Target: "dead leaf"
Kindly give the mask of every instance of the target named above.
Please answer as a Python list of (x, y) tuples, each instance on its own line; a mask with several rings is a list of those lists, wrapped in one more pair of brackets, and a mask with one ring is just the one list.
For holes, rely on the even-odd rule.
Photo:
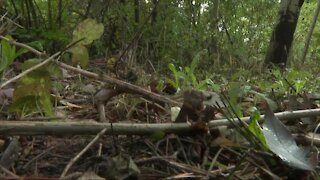
[(204, 121), (206, 122), (210, 120), (213, 120), (215, 115), (215, 109), (218, 107), (224, 107), (224, 106), (218, 94), (217, 94), (213, 92), (201, 91), (193, 89), (184, 92), (184, 101), (180, 111), (177, 117), (175, 122), (199, 121)]
[(104, 161), (99, 164), (99, 174), (107, 179), (117, 179), (121, 180), (128, 179), (137, 179), (139, 174), (140, 174), (140, 171), (138, 167), (134, 162), (131, 157), (124, 156), (120, 154), (111, 158), (104, 158)]
[(0, 89), (0, 105), (8, 105), (11, 100), (12, 100), (14, 89), (12, 88), (9, 88), (5, 89)]
[(99, 176), (94, 172), (91, 170), (89, 170), (85, 172), (82, 176), (77, 179), (80, 180), (104, 180), (106, 179)]
[(287, 164), (292, 167), (305, 170), (314, 170), (317, 163), (314, 163), (314, 159), (306, 157), (310, 154), (310, 148), (302, 147), (298, 147), (293, 137), (286, 126), (278, 119), (270, 109), (271, 108), (266, 108), (265, 115), (265, 121), (263, 125), (263, 132), (266, 138), (267, 144), (270, 150), (283, 160)]
[(97, 91), (96, 90), (95, 86), (91, 84), (88, 84), (83, 86), (82, 85), (81, 90), (86, 93), (93, 94)]

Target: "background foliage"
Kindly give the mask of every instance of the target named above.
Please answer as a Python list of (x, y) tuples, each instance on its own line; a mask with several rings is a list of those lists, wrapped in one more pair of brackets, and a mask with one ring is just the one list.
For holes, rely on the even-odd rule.
[[(96, 59), (104, 58), (106, 65), (100, 65), (102, 71), (116, 67), (122, 69), (129, 67), (139, 67), (142, 71), (153, 74), (167, 74), (166, 81), (178, 89), (190, 85), (199, 89), (221, 89), (217, 84), (226, 84), (236, 82), (244, 85), (250, 83), (267, 89), (271, 87), (277, 89), (282, 93), (286, 93), (289, 87), (284, 82), (283, 78), (295, 76), (288, 80), (298, 87), (300, 93), (305, 86), (316, 92), (319, 86), (309, 84), (318, 84), (319, 71), (320, 29), (318, 24), (315, 29), (307, 58), (306, 63), (299, 62), (306, 34), (309, 29), (316, 5), (316, 1), (306, 1), (302, 9), (289, 62), (292, 69), (288, 74), (266, 73), (263, 69), (263, 64), (273, 28), (276, 22), (279, 5), (279, 0), (249, 0), (245, 1), (227, 0), (169, 1), (119, 0), (45, 0), (18, 0), (14, 1), (7, 1), (2, 6), (10, 18), (15, 20), (20, 26), (10, 33), (13, 38), (20, 42), (26, 43), (42, 51), (52, 54), (63, 49), (70, 43), (85, 37), (85, 39), (76, 46), (69, 50), (70, 55), (64, 57), (64, 61), (80, 65), (85, 68), (89, 62), (95, 63)], [(2, 71), (13, 62), (13, 57), (21, 62), (34, 58), (24, 50), (20, 50), (13, 54), (14, 48), (8, 53), (2, 53), (4, 61), (0, 62)], [(2, 42), (2, 51), (10, 51), (7, 47), (11, 47)], [(263, 82), (271, 79), (271, 83)], [(23, 52), (25, 56), (18, 56)], [(305, 69), (309, 72), (304, 74)]]

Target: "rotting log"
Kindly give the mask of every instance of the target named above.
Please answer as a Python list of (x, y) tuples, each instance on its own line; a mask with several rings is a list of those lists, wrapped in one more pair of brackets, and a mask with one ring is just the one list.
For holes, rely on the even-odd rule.
[[(190, 133), (196, 130), (190, 124), (186, 123), (167, 123), (153, 124), (123, 123), (113, 123), (111, 126), (111, 123), (101, 123), (93, 122), (90, 120), (80, 122), (74, 121), (60, 121), (44, 122), (36, 121), (4, 121), (0, 120), (0, 135), (68, 135), (94, 135), (100, 132), (102, 129), (107, 128), (106, 134), (123, 135), (149, 135), (155, 132), (160, 131), (167, 133), (183, 134)], [(320, 116), (320, 108), (318, 109), (300, 110), (296, 111), (275, 113), (275, 116), (281, 119), (293, 120), (298, 118), (307, 117)], [(216, 129), (220, 126), (229, 126), (230, 124), (229, 120), (225, 119), (221, 119), (219, 120), (213, 120), (209, 122), (208, 126), (210, 130)], [(240, 119), (249, 123), (249, 117), (245, 117)], [(264, 116), (261, 116), (261, 120), (263, 120)]]

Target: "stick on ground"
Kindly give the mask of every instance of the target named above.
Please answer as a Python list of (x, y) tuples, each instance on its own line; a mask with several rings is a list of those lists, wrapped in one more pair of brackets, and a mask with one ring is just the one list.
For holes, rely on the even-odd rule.
[(90, 143), (80, 152), (72, 159), (69, 162), (66, 166), (63, 172), (60, 177), (62, 178), (63, 177), (67, 174), (68, 171), (71, 167), (85, 152), (103, 135), (104, 135), (107, 130), (105, 127), (104, 129), (100, 131)]

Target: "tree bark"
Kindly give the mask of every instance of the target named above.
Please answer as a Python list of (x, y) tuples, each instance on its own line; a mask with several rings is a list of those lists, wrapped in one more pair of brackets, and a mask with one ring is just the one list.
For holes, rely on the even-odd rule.
[(140, 4), (139, 0), (135, 0), (134, 3), (135, 21), (138, 25), (140, 21)]
[(299, 16), (300, 10), (305, 0), (281, 0), (280, 9), (278, 14), (279, 18), (277, 23), (273, 31), (265, 60), (265, 64), (273, 64), (280, 67), (285, 67), (287, 63), (288, 56), (290, 51), (293, 39), (294, 34)]

